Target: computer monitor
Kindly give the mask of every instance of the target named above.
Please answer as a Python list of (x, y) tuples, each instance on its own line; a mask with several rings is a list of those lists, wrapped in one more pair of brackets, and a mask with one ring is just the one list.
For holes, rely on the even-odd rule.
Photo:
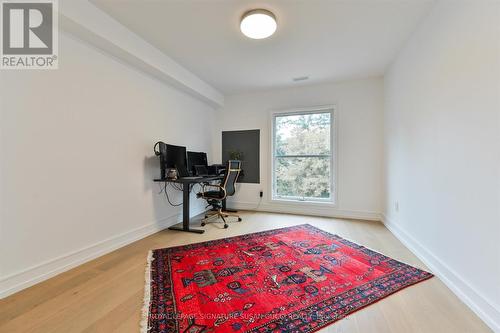
[(201, 165), (208, 166), (207, 155), (206, 153), (202, 152), (196, 152), (188, 151), (187, 154), (187, 165), (188, 171), (194, 175), (197, 175), (195, 167), (197, 165)]
[(173, 168), (177, 169), (180, 177), (184, 177), (188, 176), (186, 164), (186, 147), (167, 144), (166, 147), (165, 168)]

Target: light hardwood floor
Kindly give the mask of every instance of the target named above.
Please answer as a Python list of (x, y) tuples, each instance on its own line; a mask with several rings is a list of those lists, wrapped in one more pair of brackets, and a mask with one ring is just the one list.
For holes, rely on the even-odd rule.
[[(329, 232), (334, 233), (385, 254), (420, 268), (427, 268), (389, 232), (380, 222), (349, 220), (266, 213), (242, 212), (243, 222), (231, 222), (229, 229), (223, 229), (221, 224), (210, 224), (205, 227), (206, 232), (202, 235), (164, 230), (55, 277), (0, 301), (0, 333), (29, 332), (138, 332), (143, 295), (145, 263), (148, 250), (226, 237), (299, 224), (308, 223)], [(437, 332), (491, 332), (487, 326), (452, 293), (438, 278), (428, 280), (398, 292), (325, 328), (320, 332)]]

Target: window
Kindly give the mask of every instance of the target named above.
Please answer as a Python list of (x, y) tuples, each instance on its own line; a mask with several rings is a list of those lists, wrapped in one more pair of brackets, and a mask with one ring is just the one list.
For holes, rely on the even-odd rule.
[(272, 195), (274, 200), (294, 200), (303, 201), (334, 202), (334, 163), (333, 144), (334, 117), (333, 108), (273, 114), (272, 125), (273, 130), (272, 141)]

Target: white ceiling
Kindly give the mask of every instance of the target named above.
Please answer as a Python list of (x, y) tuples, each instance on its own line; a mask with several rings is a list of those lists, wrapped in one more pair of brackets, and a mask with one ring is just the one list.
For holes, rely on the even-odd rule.
[[(431, 0), (205, 0), (90, 0), (96, 5), (176, 61), (225, 94), (231, 94), (272, 88), (321, 83), (381, 75), (435, 1)], [(271, 10), (277, 16), (278, 30), (272, 37), (264, 40), (252, 40), (243, 36), (239, 30), (239, 19), (244, 12), (255, 8), (263, 8)], [(310, 76), (307, 81), (293, 82), (293, 77)]]

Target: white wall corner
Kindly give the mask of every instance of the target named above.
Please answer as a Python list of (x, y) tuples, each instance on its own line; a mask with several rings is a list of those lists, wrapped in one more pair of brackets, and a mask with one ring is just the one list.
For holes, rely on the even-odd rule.
[(120, 59), (146, 73), (217, 108), (224, 106), (224, 96), (218, 91), (143, 39), (88, 1), (59, 1), (59, 25), (61, 29)]
[(381, 215), (382, 221), (389, 231), (426, 265), (443, 283), (455, 293), (460, 300), (464, 303), (490, 327), (495, 332), (500, 332), (500, 308), (488, 300), (485, 296), (480, 293), (451, 268), (447, 265), (433, 253), (425, 247), (408, 233), (397, 225), (389, 216), (383, 213)]

